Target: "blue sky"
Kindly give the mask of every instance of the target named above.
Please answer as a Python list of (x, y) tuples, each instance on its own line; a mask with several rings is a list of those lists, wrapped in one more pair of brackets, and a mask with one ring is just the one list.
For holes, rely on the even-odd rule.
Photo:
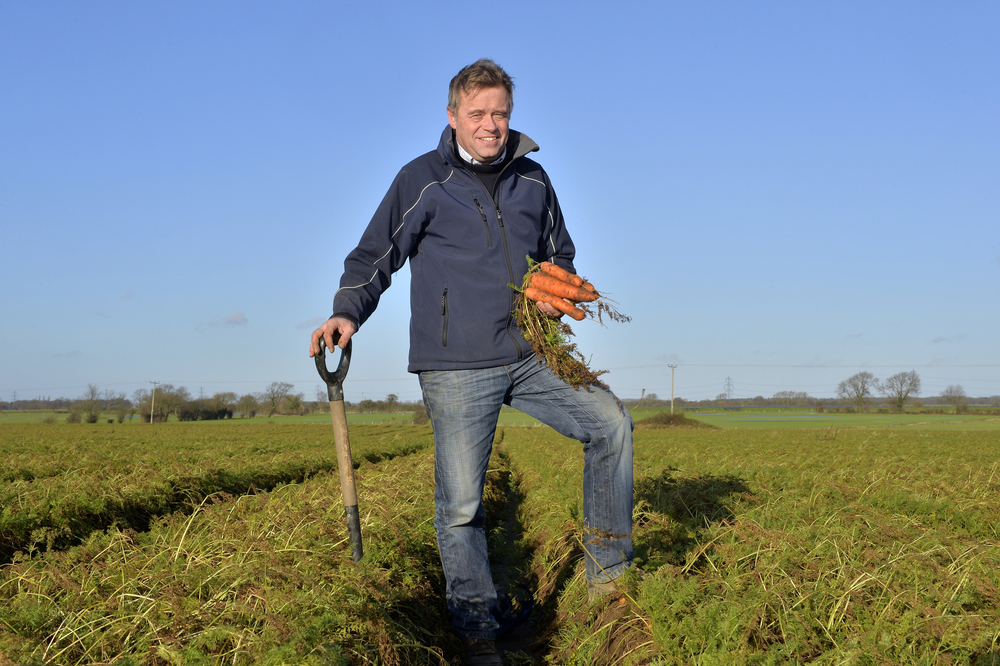
[[(1000, 5), (985, 2), (799, 3), (508, 3), (486, 6), (447, 3), (193, 2), (0, 2), (0, 399), (80, 395), (89, 383), (130, 394), (154, 381), (186, 386), (193, 393), (260, 391), (272, 381), (288, 381), (312, 399), (320, 382), (307, 352), (309, 332), (329, 315), (344, 256), (353, 247), (400, 165), (433, 148), (444, 124), (448, 80), (478, 57), (492, 57), (515, 77), (513, 127), (537, 140), (578, 249), (577, 268), (634, 319), (627, 325), (576, 324), (577, 342), (620, 397), (670, 396), (670, 364), (677, 364), (676, 395), (691, 399), (715, 398), (730, 377), (739, 398), (793, 390), (829, 398), (839, 381), (863, 369), (882, 377), (916, 368), (927, 397), (958, 383), (971, 395), (1000, 395)], [(406, 373), (408, 269), (404, 269), (358, 337), (345, 397), (419, 399), (418, 382)]]

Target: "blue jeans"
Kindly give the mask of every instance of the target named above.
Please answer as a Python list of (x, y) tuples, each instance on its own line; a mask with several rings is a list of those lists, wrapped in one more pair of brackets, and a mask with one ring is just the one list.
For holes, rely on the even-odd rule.
[(486, 472), (501, 406), (507, 404), (530, 415), (584, 445), (583, 513), (586, 572), (588, 581), (607, 582), (619, 576), (633, 560), (632, 533), (633, 483), (632, 418), (610, 392), (597, 388), (574, 390), (532, 356), (518, 363), (487, 369), (421, 372), (419, 376), (426, 408), (433, 424), (435, 443), (436, 516), (434, 521), (446, 584), (446, 600), (460, 636), (493, 638), (498, 625), (490, 613), (497, 600), (489, 563), (482, 498)]

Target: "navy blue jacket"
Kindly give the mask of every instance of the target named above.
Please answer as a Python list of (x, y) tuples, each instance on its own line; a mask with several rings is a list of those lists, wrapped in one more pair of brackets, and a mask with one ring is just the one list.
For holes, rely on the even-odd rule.
[(519, 361), (532, 352), (512, 317), (515, 292), (509, 285), (519, 285), (528, 268), (527, 256), (536, 261), (549, 260), (573, 271), (574, 246), (566, 230), (557, 199), (545, 170), (525, 155), (539, 148), (529, 137), (511, 130), (506, 148), (515, 154), (498, 179), (492, 195), (454, 153), (452, 128), (446, 126), (437, 149), (418, 157), (400, 170), (357, 245), (345, 260), (345, 270), (334, 298), (334, 314), (353, 318), (361, 326), (376, 309), (381, 293), (391, 285), (391, 277), (409, 258), (411, 273), (411, 303), (409, 371), (488, 368)]

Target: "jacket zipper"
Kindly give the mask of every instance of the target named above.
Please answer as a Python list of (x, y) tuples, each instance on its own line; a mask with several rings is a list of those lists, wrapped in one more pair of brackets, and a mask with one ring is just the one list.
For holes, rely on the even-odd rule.
[(443, 318), (442, 325), (442, 346), (447, 348), (448, 338), (448, 332), (449, 314), (447, 305), (448, 289), (447, 286), (443, 292), (441, 299), (441, 314)]
[[(496, 213), (509, 276), (511, 284), (516, 284), (520, 282), (515, 276), (510, 256), (509, 245), (500, 208), (493, 196), (475, 175), (466, 169), (470, 176), (482, 186), (494, 208)], [(518, 361), (523, 360), (524, 356), (524, 351), (517, 338), (511, 330), (514, 325), (514, 317), (513, 313), (514, 301), (513, 291), (510, 293), (508, 308), (508, 316), (506, 332), (516, 348)], [(506, 170), (513, 164), (514, 159), (508, 163), (497, 177), (496, 184), (499, 184)]]
[(489, 226), (488, 221), (483, 208), (478, 199), (479, 198), (473, 198), (476, 206), (480, 213), (482, 221), (483, 222), (487, 237), (487, 247), (493, 247), (492, 235)]

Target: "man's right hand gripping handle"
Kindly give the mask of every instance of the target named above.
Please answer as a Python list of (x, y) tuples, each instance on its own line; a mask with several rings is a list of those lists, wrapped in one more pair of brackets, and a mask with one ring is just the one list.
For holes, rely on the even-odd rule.
[(342, 317), (334, 317), (329, 319), (312, 333), (309, 355), (311, 358), (320, 353), (319, 343), (320, 337), (324, 338), (327, 349), (334, 349), (334, 338), (338, 336), (337, 344), (342, 350), (350, 339), (357, 330), (357, 327), (353, 321)]

